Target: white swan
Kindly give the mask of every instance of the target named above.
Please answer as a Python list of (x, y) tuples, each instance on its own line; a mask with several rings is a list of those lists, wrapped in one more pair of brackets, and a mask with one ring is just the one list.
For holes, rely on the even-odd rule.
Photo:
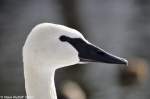
[(54, 74), (56, 69), (59, 68), (66, 66), (72, 65), (84, 62), (101, 62), (110, 63), (123, 64), (127, 64), (127, 62), (125, 59), (114, 56), (95, 46), (90, 43), (83, 37), (81, 33), (74, 29), (69, 28), (65, 26), (49, 23), (44, 23), (37, 25), (30, 33), (27, 38), (27, 39), (23, 48), (23, 60), (24, 66), (25, 86), (27, 96), (33, 96), (34, 99), (57, 99), (55, 90), (54, 79)]

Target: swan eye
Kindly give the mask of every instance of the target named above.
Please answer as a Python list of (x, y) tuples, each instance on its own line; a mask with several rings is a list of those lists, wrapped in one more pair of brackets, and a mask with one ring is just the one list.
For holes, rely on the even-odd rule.
[(67, 41), (68, 37), (67, 37), (63, 35), (61, 37), (60, 35), (60, 39), (59, 37), (60, 41), (66, 42), (64, 41)]

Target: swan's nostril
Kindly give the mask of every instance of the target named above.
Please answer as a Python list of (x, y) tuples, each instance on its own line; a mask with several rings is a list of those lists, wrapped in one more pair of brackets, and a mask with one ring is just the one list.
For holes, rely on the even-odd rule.
[(96, 53), (102, 56), (102, 57), (106, 55), (107, 54), (101, 51), (96, 51)]

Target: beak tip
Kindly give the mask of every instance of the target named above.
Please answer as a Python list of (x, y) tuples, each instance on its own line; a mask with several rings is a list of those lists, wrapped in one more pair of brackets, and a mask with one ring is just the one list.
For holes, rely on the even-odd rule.
[(124, 64), (127, 66), (128, 66), (128, 61), (126, 59), (123, 58), (121, 59), (123, 63)]

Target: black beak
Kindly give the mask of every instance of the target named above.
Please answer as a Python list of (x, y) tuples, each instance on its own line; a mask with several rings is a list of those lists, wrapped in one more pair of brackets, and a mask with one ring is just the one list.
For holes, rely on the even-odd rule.
[(65, 36), (61, 36), (60, 39), (61, 41), (70, 43), (78, 52), (78, 53), (80, 60), (81, 63), (86, 62), (101, 62), (105, 63), (118, 64), (126, 64), (127, 66), (128, 62), (128, 61), (124, 59), (111, 54), (89, 43), (80, 38), (72, 38)]
[(127, 65), (128, 63), (128, 61), (124, 59), (111, 54), (93, 45), (89, 44), (88, 43), (85, 47), (84, 45), (85, 49), (83, 50), (79, 50), (80, 63), (81, 62), (101, 62), (105, 63), (118, 64), (123, 64)]

